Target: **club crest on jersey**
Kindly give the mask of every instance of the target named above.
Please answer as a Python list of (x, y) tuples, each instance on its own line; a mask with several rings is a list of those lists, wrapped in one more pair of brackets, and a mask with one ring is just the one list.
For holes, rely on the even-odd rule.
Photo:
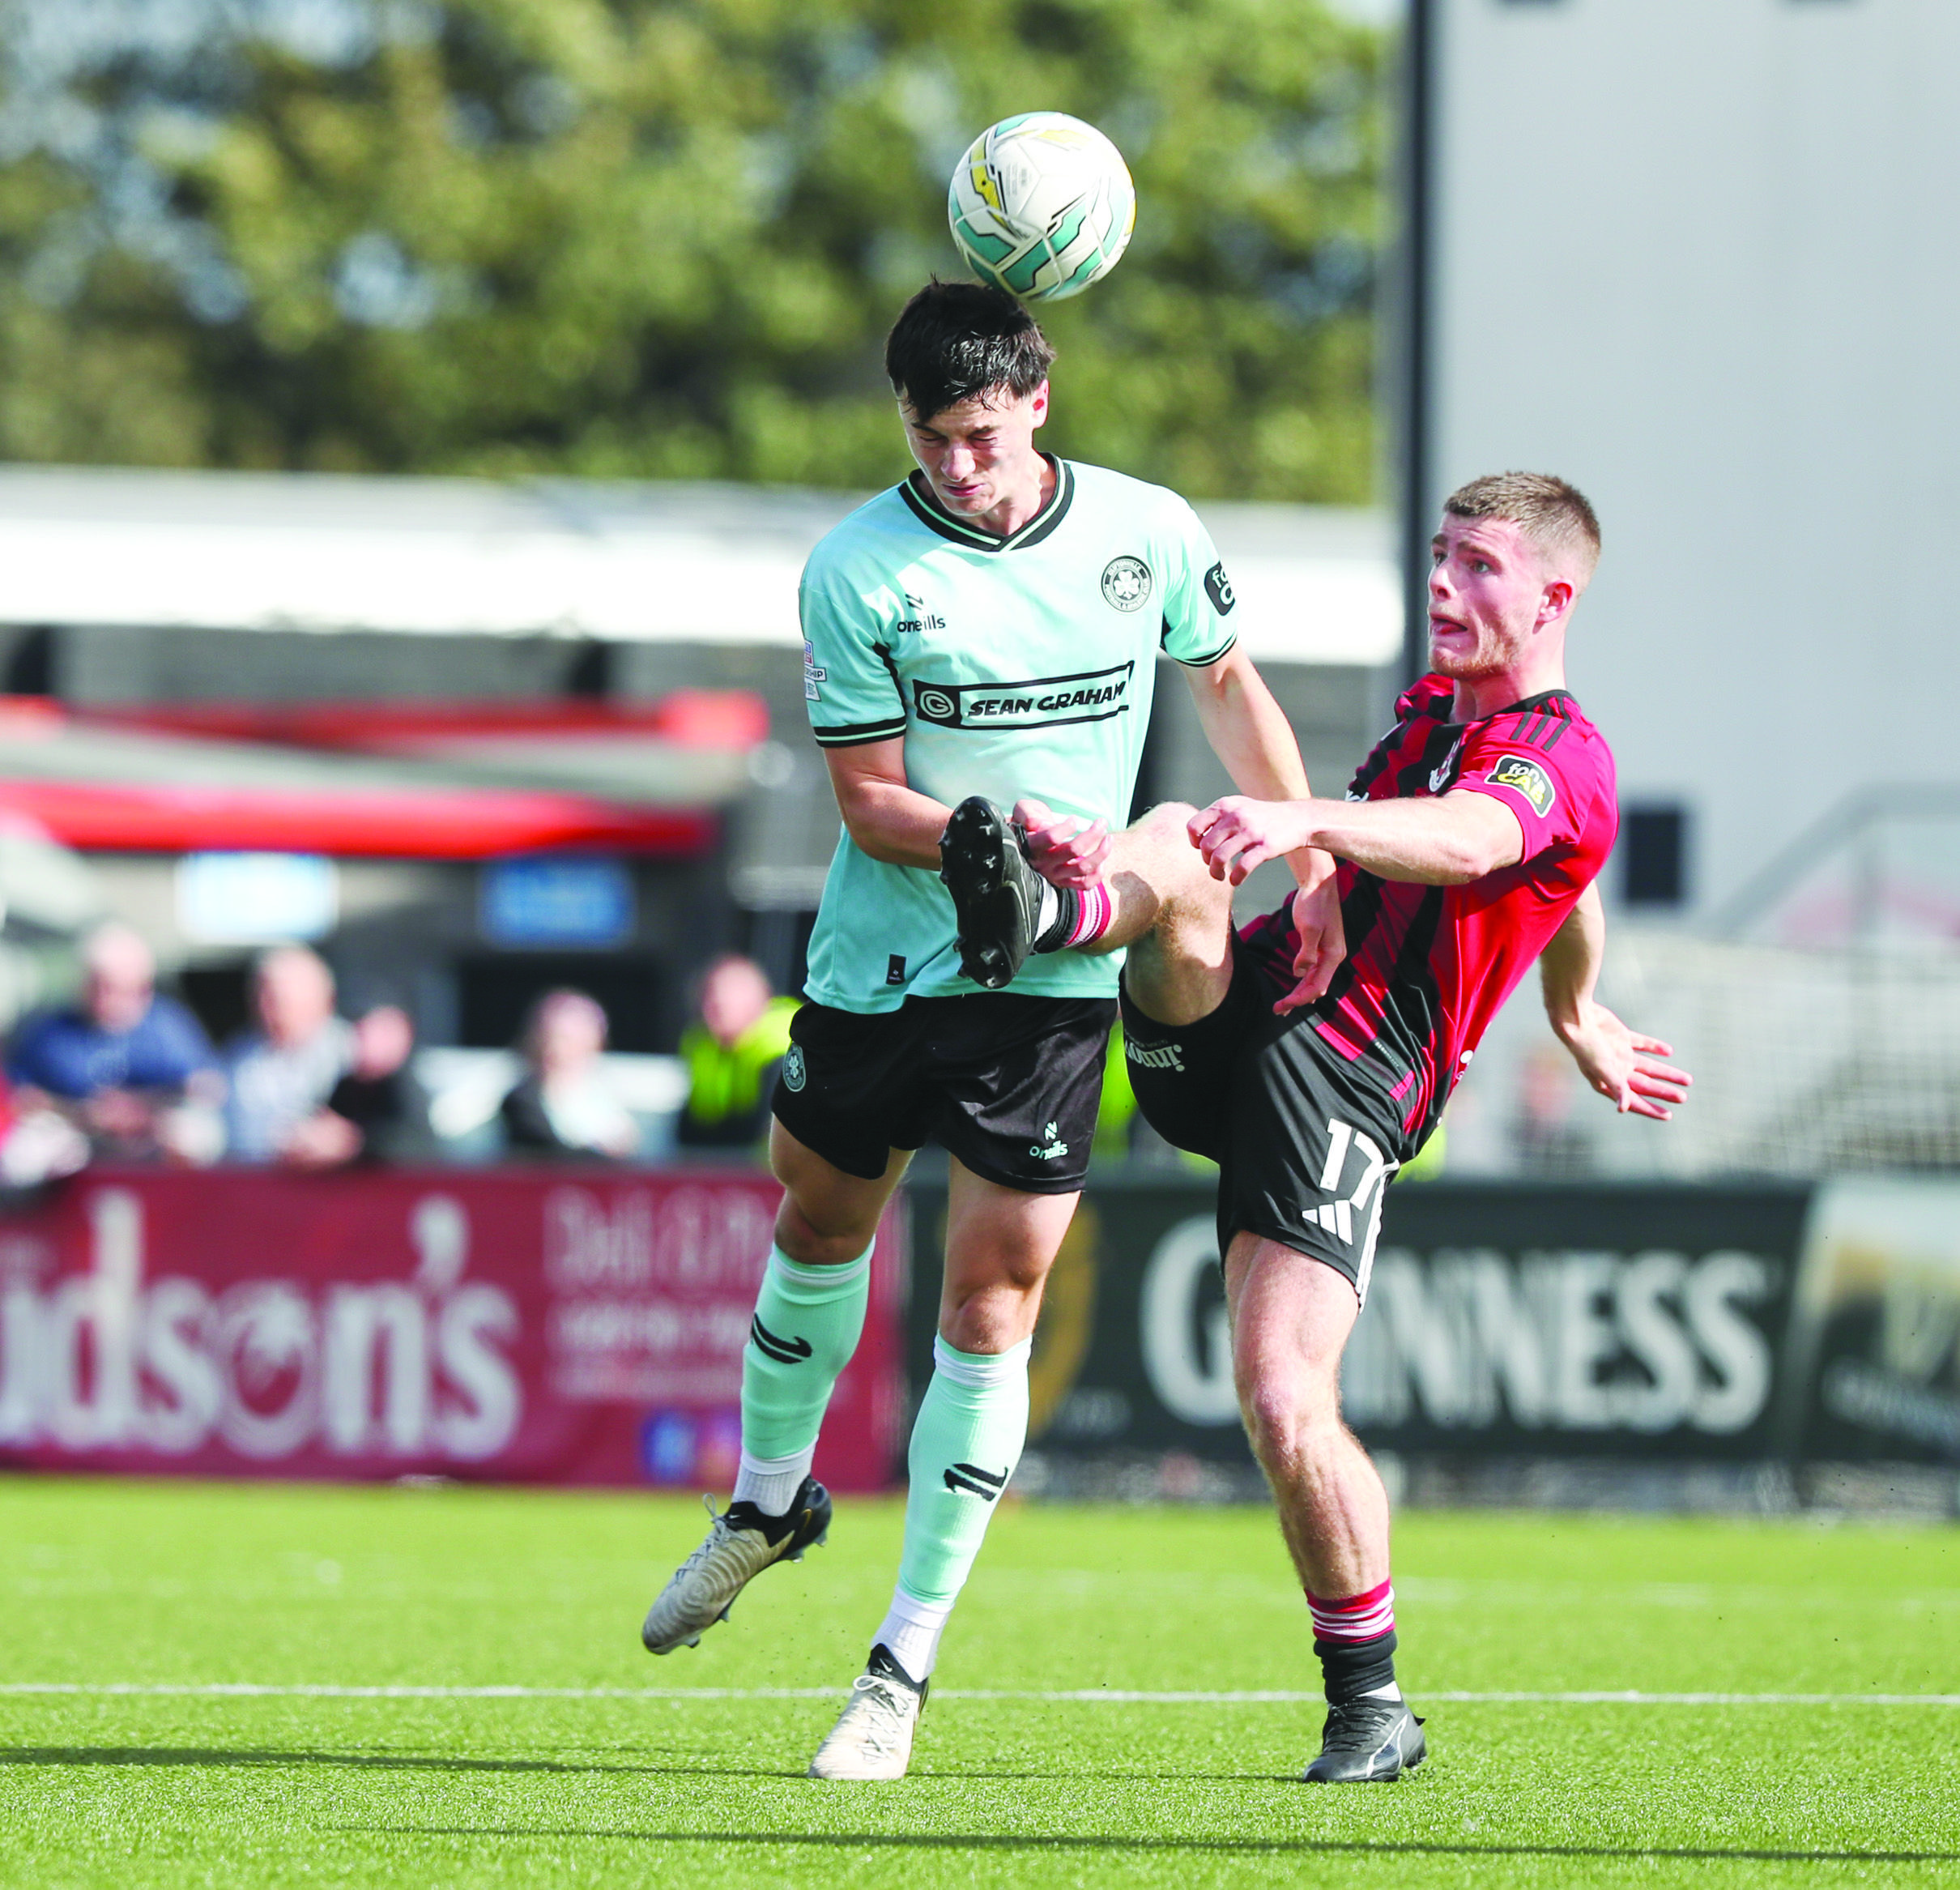
[(1490, 783), (1511, 788), (1523, 797), (1541, 818), (1548, 814), (1556, 800), (1556, 789), (1547, 771), (1536, 762), (1519, 755), (1510, 754), (1502, 757), (1485, 778)]
[(1452, 772), (1462, 745), (1462, 737), (1459, 736), (1439, 765), (1429, 777), (1429, 788), (1431, 794), (1441, 794), (1451, 778)]
[(1128, 712), (1135, 663), (1127, 662), (1105, 670), (1062, 676), (995, 684), (913, 684), (913, 706), (917, 717), (924, 722), (950, 728), (1032, 727), (1096, 721)]
[(1106, 601), (1115, 609), (1127, 613), (1139, 610), (1148, 602), (1154, 586), (1148, 566), (1136, 557), (1125, 555), (1110, 560), (1101, 576), (1101, 589)]

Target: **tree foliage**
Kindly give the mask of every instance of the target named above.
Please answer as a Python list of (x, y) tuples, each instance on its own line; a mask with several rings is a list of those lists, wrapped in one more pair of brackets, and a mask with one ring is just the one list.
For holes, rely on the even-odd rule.
[(1360, 501), (1372, 487), (1372, 304), (1381, 215), (1380, 36), (1296, 0), (0, 0), (0, 454), (14, 459), (360, 470), (728, 478), (845, 486), (881, 484), (905, 463), (878, 361), (898, 304), (930, 274), (960, 271), (944, 224), (944, 181), (969, 138), (1010, 111), (1060, 108), (1102, 126), (1127, 151), (1140, 191), (1136, 239), (1111, 279), (1042, 316), (1061, 355), (1051, 437), (1059, 448), (1208, 496)]

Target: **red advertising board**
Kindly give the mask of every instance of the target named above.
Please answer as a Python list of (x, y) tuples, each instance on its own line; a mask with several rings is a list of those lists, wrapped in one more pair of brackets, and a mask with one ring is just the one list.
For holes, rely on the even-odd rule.
[[(728, 1489), (737, 1463), (741, 1357), (781, 1189), (766, 1177), (730, 1171), (450, 1170), (302, 1175), (257, 1171), (90, 1170), (0, 1224), (0, 1465), (141, 1473), (362, 1479), (432, 1474), (501, 1481)], [(880, 1231), (863, 1341), (836, 1389), (817, 1457), (816, 1474), (840, 1491), (876, 1490), (890, 1482), (901, 1406), (902, 1223), (893, 1216)]]

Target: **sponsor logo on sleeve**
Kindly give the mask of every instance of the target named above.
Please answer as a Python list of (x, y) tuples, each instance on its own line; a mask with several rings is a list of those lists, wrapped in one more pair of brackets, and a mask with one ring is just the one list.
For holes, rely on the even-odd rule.
[(1223, 616), (1230, 613), (1236, 604), (1235, 592), (1221, 561), (1214, 564), (1205, 574), (1204, 580), (1204, 588), (1218, 614)]
[(1485, 776), (1490, 784), (1508, 787), (1518, 792), (1541, 818), (1548, 814), (1556, 801), (1556, 788), (1548, 772), (1535, 761), (1513, 753), (1502, 757)]
[(1135, 664), (1132, 661), (1093, 672), (1008, 683), (942, 684), (914, 683), (914, 709), (918, 720), (941, 727), (965, 729), (1053, 726), (1105, 719), (1129, 711)]
[(804, 658), (804, 683), (806, 699), (812, 702), (820, 700), (819, 685), (827, 678), (827, 670), (816, 663), (813, 644), (810, 639), (805, 639), (803, 643)]
[(1101, 576), (1101, 589), (1106, 601), (1115, 609), (1127, 613), (1140, 610), (1151, 597), (1154, 582), (1148, 566), (1138, 558), (1125, 555), (1110, 560)]

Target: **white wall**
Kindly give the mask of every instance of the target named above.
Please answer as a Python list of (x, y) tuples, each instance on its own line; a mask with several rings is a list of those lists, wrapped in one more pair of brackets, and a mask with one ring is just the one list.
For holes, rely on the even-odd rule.
[(1619, 756), (1623, 801), (1680, 797), (1692, 808), (1694, 891), (1704, 910), (1849, 790), (1867, 782), (1960, 778), (1945, 687), (1960, 630), (1955, 522), (1960, 463), (1960, 0), (1438, 0), (1434, 503), (1463, 478), (1512, 466), (1560, 471), (1587, 489), (1601, 513), (1607, 555), (1574, 629), (1570, 681)]

